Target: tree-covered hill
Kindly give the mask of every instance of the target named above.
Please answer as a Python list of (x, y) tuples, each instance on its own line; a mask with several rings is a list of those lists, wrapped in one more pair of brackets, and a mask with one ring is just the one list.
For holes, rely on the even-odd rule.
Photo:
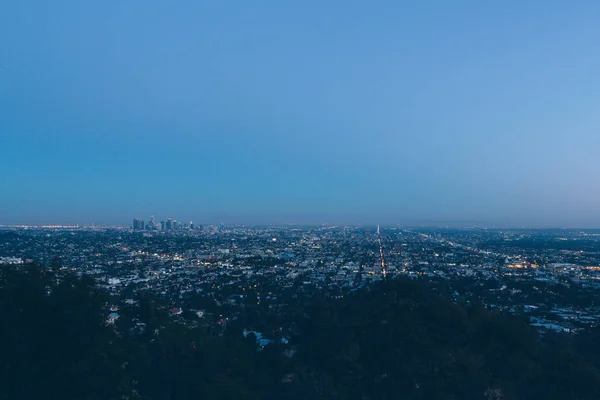
[(91, 279), (68, 275), (59, 277), (51, 270), (30, 266), (19, 270), (4, 268), (0, 270), (0, 310), (2, 318), (0, 333), (0, 399), (116, 399), (172, 400), (187, 399), (494, 399), (596, 399), (600, 397), (600, 345), (595, 331), (575, 336), (550, 335), (542, 338), (522, 320), (505, 315), (491, 313), (481, 305), (461, 306), (431, 292), (424, 283), (406, 280), (388, 281), (337, 300), (316, 294), (295, 315), (298, 331), (288, 344), (274, 343), (257, 352), (255, 336), (243, 336), (240, 327), (231, 326), (219, 332), (210, 326), (187, 326), (174, 322), (154, 299), (142, 296), (130, 310), (124, 309), (118, 325), (107, 325), (110, 299)]

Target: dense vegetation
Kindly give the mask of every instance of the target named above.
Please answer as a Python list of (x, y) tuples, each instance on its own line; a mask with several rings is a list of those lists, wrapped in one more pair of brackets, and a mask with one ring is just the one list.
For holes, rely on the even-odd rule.
[[(548, 334), (543, 338), (523, 321), (505, 315), (491, 313), (480, 305), (460, 306), (434, 294), (422, 283), (400, 280), (384, 282), (369, 290), (363, 290), (339, 300), (317, 295), (309, 299), (297, 316), (298, 333), (290, 340), (297, 353), (291, 357), (284, 355), (285, 345), (273, 344), (258, 352), (253, 338), (246, 338), (233, 326), (221, 333), (207, 326), (188, 327), (171, 321), (153, 299), (143, 297), (121, 325), (106, 326), (108, 297), (91, 279), (57, 275), (52, 270), (30, 267), (22, 270), (0, 269), (0, 310), (3, 322), (0, 332), (0, 400), (37, 399), (138, 399), (151, 400), (206, 399), (497, 399), (596, 399), (600, 397), (600, 347), (596, 331), (571, 337)], [(124, 325), (134, 317), (147, 325), (143, 331)]]

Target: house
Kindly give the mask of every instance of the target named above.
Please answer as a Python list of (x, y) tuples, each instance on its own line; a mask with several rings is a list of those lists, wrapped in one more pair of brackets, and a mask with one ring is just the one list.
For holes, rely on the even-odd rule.
[(115, 323), (115, 321), (119, 318), (119, 314), (115, 312), (111, 313), (108, 316), (106, 323), (110, 325)]
[(171, 309), (170, 310), (170, 314), (173, 315), (181, 315), (183, 311), (181, 308), (173, 308)]

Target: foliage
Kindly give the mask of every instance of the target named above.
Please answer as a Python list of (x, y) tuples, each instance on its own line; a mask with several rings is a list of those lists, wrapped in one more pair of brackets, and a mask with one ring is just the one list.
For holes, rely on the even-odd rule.
[[(174, 322), (160, 303), (150, 296), (139, 296), (137, 305), (120, 309), (121, 317), (116, 325), (106, 325), (110, 299), (88, 278), (80, 278), (33, 266), (20, 270), (0, 269), (0, 309), (4, 324), (0, 334), (0, 400), (31, 399), (135, 399), (150, 400), (207, 399), (465, 399), (594, 399), (600, 396), (600, 363), (599, 332), (593, 330), (577, 336), (548, 335), (543, 339), (525, 323), (510, 316), (490, 312), (480, 304), (463, 307), (433, 293), (423, 283), (401, 280), (383, 282), (368, 290), (360, 290), (341, 299), (334, 299), (318, 294), (296, 308), (293, 317), (299, 330), (291, 344), (297, 352), (292, 358), (284, 356), (285, 344), (273, 344), (258, 352), (253, 338), (243, 338), (239, 325), (218, 331), (209, 326), (187, 326)], [(134, 329), (139, 321), (146, 325), (144, 331)]]

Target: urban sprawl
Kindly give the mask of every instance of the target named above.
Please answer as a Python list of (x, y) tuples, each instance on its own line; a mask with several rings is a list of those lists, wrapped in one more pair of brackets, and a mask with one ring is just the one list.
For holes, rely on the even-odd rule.
[[(217, 332), (225, 330), (232, 324), (256, 335), (259, 348), (275, 340), (286, 341), (294, 329), (292, 315), (295, 304), (317, 293), (340, 298), (383, 279), (425, 279), (432, 289), (461, 303), (481, 302), (488, 308), (520, 316), (542, 333), (550, 330), (576, 334), (600, 321), (600, 299), (596, 293), (600, 287), (600, 230), (509, 230), (474, 228), (462, 229), (389, 226), (247, 226), (215, 225), (203, 226), (166, 219), (157, 223), (153, 216), (148, 222), (136, 218), (131, 227), (31, 226), (0, 226), (0, 264), (4, 266), (34, 263), (64, 271), (93, 276), (98, 284), (109, 292), (113, 301), (106, 323), (115, 323), (127, 307), (137, 303), (140, 295), (150, 295), (161, 300), (171, 317), (189, 325), (208, 324)], [(141, 321), (135, 329), (144, 329)]]

